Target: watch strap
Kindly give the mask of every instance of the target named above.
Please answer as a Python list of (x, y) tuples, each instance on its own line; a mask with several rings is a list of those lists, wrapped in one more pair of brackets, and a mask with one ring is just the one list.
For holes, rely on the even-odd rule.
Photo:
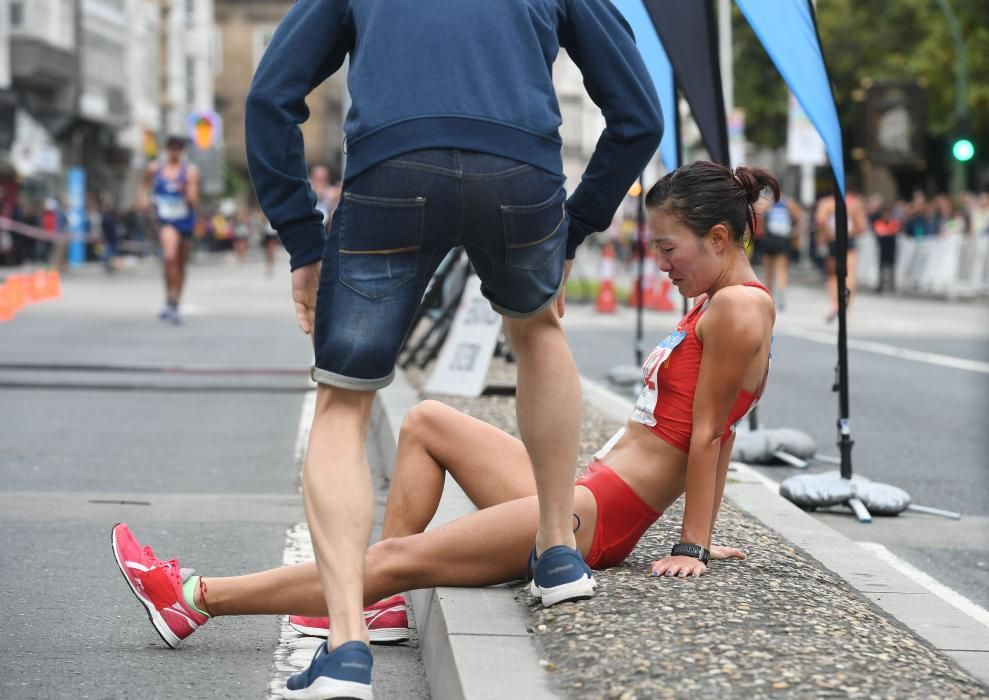
[(708, 563), (710, 554), (709, 550), (700, 545), (687, 543), (679, 543), (674, 545), (671, 552), (671, 556), (686, 556), (697, 559), (706, 565)]

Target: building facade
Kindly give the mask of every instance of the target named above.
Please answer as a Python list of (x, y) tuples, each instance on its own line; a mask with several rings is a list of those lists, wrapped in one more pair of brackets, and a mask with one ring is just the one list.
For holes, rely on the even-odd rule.
[(215, 29), (213, 0), (160, 0), (165, 37), (162, 61), (162, 104), (164, 127), (167, 134), (186, 134), (188, 117), (195, 111), (208, 111), (214, 109), (214, 82), (218, 64), (218, 41)]
[[(21, 177), (56, 178), (60, 172), (63, 154), (58, 141), (73, 127), (81, 77), (77, 60), (76, 0), (7, 0), (0, 22), (0, 156), (0, 170), (6, 178), (17, 180)], [(5, 191), (11, 192), (11, 185), (8, 181)]]
[(160, 58), (162, 54), (165, 38), (160, 3), (146, 0), (127, 0), (130, 25), (129, 33), (130, 37), (126, 50), (125, 68), (127, 84), (127, 95), (130, 111), (130, 122), (120, 131), (119, 142), (131, 152), (133, 168), (140, 169), (144, 167), (147, 158), (155, 156), (160, 135), (164, 133), (164, 125), (162, 105), (162, 70)]
[[(243, 175), (247, 173), (244, 120), (245, 102), (255, 70), (280, 20), (292, 5), (292, 0), (216, 0), (216, 20), (220, 51), (220, 68), (216, 76), (216, 107), (224, 121), (225, 154), (229, 166)], [(311, 117), (302, 127), (306, 148), (306, 158), (310, 166), (318, 164), (326, 165), (338, 177), (342, 169), (342, 115), (344, 107), (345, 71), (341, 70), (312, 93), (307, 101)]]
[[(214, 86), (220, 63), (219, 39), (214, 20), (214, 0), (158, 0), (161, 7), (161, 20), (163, 31), (160, 65), (161, 95), (161, 136), (176, 135), (191, 137), (194, 131), (191, 121), (196, 114), (213, 113), (215, 107)], [(218, 138), (206, 147), (189, 148), (190, 159), (199, 167), (201, 194), (207, 199), (224, 194), (226, 177), (222, 139)]]
[(562, 49), (554, 65), (553, 75), (562, 121), (560, 132), (563, 143), (563, 154), (564, 172), (567, 177), (567, 189), (572, 192), (579, 183), (605, 125), (603, 115), (587, 94), (583, 84), (583, 78), (578, 67)]
[[(88, 189), (120, 207), (130, 206), (147, 160), (156, 156), (157, 144), (168, 134), (188, 134), (190, 114), (213, 109), (213, 87), (218, 53), (211, 0), (0, 0), (0, 178), (12, 179), (23, 193), (37, 190), (43, 196), (64, 194), (66, 170), (73, 165), (85, 168)], [(210, 153), (212, 182), (222, 184), (222, 153)]]

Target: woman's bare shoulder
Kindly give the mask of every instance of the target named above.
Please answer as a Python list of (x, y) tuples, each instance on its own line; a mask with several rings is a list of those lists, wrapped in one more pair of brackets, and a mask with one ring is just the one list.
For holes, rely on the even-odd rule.
[(758, 346), (763, 340), (767, 330), (771, 328), (775, 320), (775, 310), (772, 300), (764, 290), (750, 286), (736, 285), (721, 289), (711, 299), (707, 312), (702, 320), (704, 338), (729, 340), (738, 346)]

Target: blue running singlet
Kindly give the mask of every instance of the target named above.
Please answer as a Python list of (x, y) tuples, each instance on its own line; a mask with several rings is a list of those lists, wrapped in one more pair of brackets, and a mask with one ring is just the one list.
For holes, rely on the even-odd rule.
[(155, 174), (153, 188), (153, 198), (156, 214), (160, 223), (173, 226), (181, 234), (185, 236), (192, 235), (196, 220), (195, 213), (185, 195), (185, 190), (188, 178), (188, 165), (183, 162), (177, 176), (173, 178), (164, 177), (165, 165), (161, 165)]

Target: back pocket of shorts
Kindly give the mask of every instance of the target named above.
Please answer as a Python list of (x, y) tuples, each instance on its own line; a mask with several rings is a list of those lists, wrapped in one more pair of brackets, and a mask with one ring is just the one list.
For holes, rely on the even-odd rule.
[(538, 270), (546, 264), (566, 239), (565, 190), (561, 188), (549, 199), (540, 203), (529, 205), (502, 205), (501, 209), (506, 246), (505, 263), (513, 267), (526, 270)]
[(383, 298), (416, 276), (419, 256), (422, 245), (424, 212), (426, 200), (421, 197), (398, 199), (344, 193), (343, 214), (339, 243), (339, 272), (341, 282), (359, 294), (372, 299)]

